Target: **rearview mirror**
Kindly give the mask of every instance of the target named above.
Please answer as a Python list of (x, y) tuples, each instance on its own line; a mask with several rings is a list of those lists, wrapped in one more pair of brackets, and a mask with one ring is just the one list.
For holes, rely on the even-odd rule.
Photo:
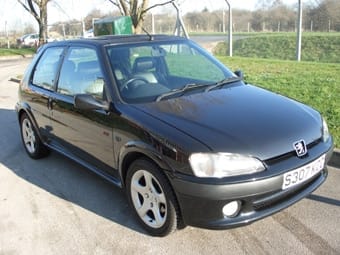
[(95, 99), (92, 95), (88, 94), (76, 94), (74, 100), (74, 107), (78, 109), (85, 110), (103, 110), (108, 111), (110, 108), (108, 103), (104, 101), (102, 101)]

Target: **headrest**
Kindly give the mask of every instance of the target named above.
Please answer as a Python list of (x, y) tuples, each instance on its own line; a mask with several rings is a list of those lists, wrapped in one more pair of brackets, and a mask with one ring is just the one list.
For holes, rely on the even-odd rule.
[(140, 58), (136, 58), (134, 63), (133, 70), (135, 72), (142, 72), (147, 71), (151, 69), (155, 68), (155, 61), (153, 57), (138, 57)]

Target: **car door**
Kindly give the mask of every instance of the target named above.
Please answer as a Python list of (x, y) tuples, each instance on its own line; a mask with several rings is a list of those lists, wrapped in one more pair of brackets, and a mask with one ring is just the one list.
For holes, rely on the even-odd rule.
[(90, 94), (98, 100), (104, 101), (106, 97), (104, 79), (97, 52), (94, 48), (82, 47), (70, 47), (65, 57), (61, 68), (56, 92), (51, 107), (51, 118), (55, 145), (65, 153), (74, 158), (79, 159), (99, 169), (115, 175), (116, 163), (114, 159), (112, 135), (113, 131), (112, 124), (114, 120), (110, 113), (103, 110), (99, 110), (87, 111), (74, 108), (74, 96), (77, 94)]
[(27, 98), (26, 99), (29, 103), (31, 110), (44, 141), (48, 141), (50, 137), (52, 128), (51, 126), (49, 102), (51, 97), (54, 93), (54, 88), (56, 81), (59, 66), (62, 59), (64, 48), (62, 47), (52, 47), (46, 49), (41, 55), (37, 63), (33, 69), (32, 76), (30, 82), (29, 90), (23, 91), (23, 95)]

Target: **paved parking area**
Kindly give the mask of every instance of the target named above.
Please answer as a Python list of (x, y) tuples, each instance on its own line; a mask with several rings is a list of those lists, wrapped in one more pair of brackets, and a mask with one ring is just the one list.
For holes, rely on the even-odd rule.
[(29, 158), (26, 154), (20, 140), (19, 129), (14, 108), (17, 97), (17, 84), (8, 82), (9, 77), (22, 73), (29, 60), (0, 62), (0, 212), (0, 255), (29, 254), (151, 254), (340, 254), (340, 169), (329, 168), (329, 176), (325, 184), (309, 197), (284, 211), (248, 226), (232, 230), (216, 231), (188, 227), (164, 238), (150, 237), (141, 229), (132, 216), (123, 192), (80, 166), (56, 153), (51, 153), (49, 157), (36, 161)]

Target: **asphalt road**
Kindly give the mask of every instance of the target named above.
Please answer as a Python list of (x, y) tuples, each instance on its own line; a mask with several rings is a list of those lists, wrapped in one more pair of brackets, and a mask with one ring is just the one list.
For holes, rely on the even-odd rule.
[(340, 169), (329, 168), (329, 176), (325, 184), (312, 195), (280, 213), (245, 227), (230, 230), (216, 231), (188, 227), (164, 238), (150, 237), (138, 226), (129, 209), (123, 192), (78, 165), (56, 153), (51, 153), (49, 157), (36, 161), (29, 158), (25, 153), (19, 137), (19, 129), (14, 107), (17, 97), (17, 84), (8, 81), (9, 77), (21, 74), (29, 60), (11, 61), (0, 61), (0, 208), (0, 255), (33, 254), (145, 254), (340, 254)]
[[(207, 50), (212, 53), (214, 49), (219, 42), (227, 42), (228, 40), (228, 34), (223, 35), (208, 36), (194, 35), (190, 36), (190, 39), (194, 41)], [(233, 41), (234, 41), (246, 38), (248, 36), (233, 35)]]
[(213, 50), (219, 42), (227, 41), (229, 37), (225, 36), (191, 36), (190, 39), (194, 41), (202, 47), (203, 47), (212, 54)]

